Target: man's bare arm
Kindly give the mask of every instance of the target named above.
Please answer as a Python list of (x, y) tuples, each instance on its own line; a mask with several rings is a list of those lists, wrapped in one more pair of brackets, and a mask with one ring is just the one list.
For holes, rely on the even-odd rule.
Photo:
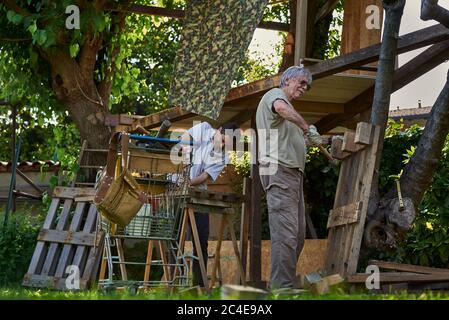
[(276, 112), (283, 118), (290, 121), (296, 125), (305, 132), (307, 132), (309, 128), (309, 126), (302, 116), (293, 108), (290, 106), (285, 102), (281, 100), (276, 100), (273, 105)]
[(209, 174), (205, 171), (198, 176), (190, 180), (190, 186), (193, 186), (201, 184), (210, 178)]

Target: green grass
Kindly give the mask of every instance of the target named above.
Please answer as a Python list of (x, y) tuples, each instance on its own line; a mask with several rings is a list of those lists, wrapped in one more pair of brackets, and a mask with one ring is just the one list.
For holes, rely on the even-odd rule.
[[(39, 289), (30, 289), (19, 287), (13, 287), (9, 288), (0, 288), (0, 300), (220, 300), (220, 289), (216, 289), (209, 294), (196, 295), (190, 292), (169, 294), (162, 289), (155, 289), (149, 293), (134, 293), (130, 291), (118, 292), (108, 292), (93, 290), (78, 292), (70, 292), (54, 291)], [(362, 292), (350, 294), (339, 288), (330, 293), (322, 295), (314, 295), (309, 293), (297, 295), (268, 295), (267, 300), (449, 300), (449, 294), (428, 291), (419, 293), (399, 292), (392, 294), (385, 294)]]

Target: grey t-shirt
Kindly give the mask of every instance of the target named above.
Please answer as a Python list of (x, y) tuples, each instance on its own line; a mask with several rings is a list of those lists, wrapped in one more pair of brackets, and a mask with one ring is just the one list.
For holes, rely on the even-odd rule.
[[(258, 131), (258, 154), (260, 163), (276, 163), (289, 168), (297, 168), (304, 173), (306, 149), (303, 131), (293, 123), (283, 118), (273, 111), (272, 107), (275, 100), (280, 99), (286, 102), (292, 109), (292, 106), (283, 90), (279, 88), (274, 88), (267, 92), (262, 98), (258, 106), (256, 116), (256, 123)], [(269, 129), (277, 131), (277, 138), (275, 133)], [(261, 131), (262, 128), (266, 131)]]

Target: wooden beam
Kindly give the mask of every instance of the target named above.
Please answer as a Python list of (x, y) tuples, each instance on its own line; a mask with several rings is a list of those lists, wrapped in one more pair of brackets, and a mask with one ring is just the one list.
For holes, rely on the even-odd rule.
[(133, 120), (132, 124), (129, 129), (132, 131), (136, 129), (139, 125), (147, 129), (155, 128), (161, 125), (164, 120), (169, 120), (172, 122), (178, 121), (190, 117), (195, 116), (195, 114), (185, 110), (179, 107), (172, 107), (174, 108), (167, 109), (147, 116), (142, 118)]
[(296, 18), (295, 41), (295, 46), (294, 65), (300, 65), (300, 59), (306, 57), (307, 32), (307, 20), (308, 0), (297, 0), (296, 13)]
[(227, 122), (232, 122), (236, 123), (237, 126), (241, 126), (241, 125), (249, 120), (250, 120), (254, 113), (254, 111), (247, 110), (239, 112), (237, 115), (236, 115), (227, 121), (225, 121), (221, 124), (223, 124)]
[[(445, 61), (449, 58), (449, 40), (446, 40), (440, 43), (435, 44), (395, 71), (393, 86), (393, 93), (421, 76), (431, 70)], [(357, 114), (365, 111), (371, 108), (374, 94), (374, 86), (372, 86), (356, 97), (347, 103), (345, 105), (345, 113), (340, 115), (332, 115), (324, 117), (315, 124), (319, 131), (324, 133), (339, 125), (355, 116)]]
[(385, 269), (401, 271), (417, 273), (430, 274), (449, 274), (449, 269), (437, 268), (427, 267), (414, 265), (383, 261), (375, 260), (370, 260), (367, 265), (375, 265), (381, 268)]
[(327, 229), (332, 228), (338, 226), (349, 224), (357, 222), (359, 214), (362, 208), (362, 201), (357, 201), (359, 202), (352, 203), (335, 209), (331, 209), (330, 212), (327, 225)]
[[(377, 44), (335, 58), (318, 63), (309, 67), (314, 80), (371, 63), (377, 61), (379, 58), (381, 44)], [(402, 36), (398, 39), (398, 54), (424, 47), (432, 44), (444, 41), (449, 39), (449, 30), (440, 24), (422, 29)], [(225, 101), (227, 102), (241, 98), (256, 95), (260, 95), (269, 90), (279, 85), (281, 74), (276, 74), (274, 76), (232, 89), (228, 94)]]
[(298, 101), (294, 101), (293, 104), (294, 108), (300, 112), (305, 113), (321, 113), (328, 114), (326, 113), (337, 114), (344, 113), (345, 109), (345, 105), (340, 103), (322, 102), (308, 101), (304, 101), (300, 100)]
[[(434, 282), (449, 281), (449, 274), (422, 274), (403, 272), (388, 272), (384, 273), (380, 273), (379, 276), (380, 283), (410, 282)], [(349, 283), (365, 283), (368, 277), (372, 276), (371, 272), (367, 274), (363, 273), (358, 273), (356, 274), (348, 275), (345, 280)]]
[[(262, 261), (261, 260), (262, 245), (261, 236), (262, 231), (261, 220), (261, 198), (262, 188), (260, 180), (258, 164), (254, 163), (251, 167), (250, 203), (250, 259), (249, 274), (250, 278), (249, 280), (253, 287), (261, 287), (261, 281), (262, 277), (261, 268)], [(257, 133), (256, 127), (255, 114), (251, 121), (251, 126)], [(254, 154), (257, 154), (257, 140), (256, 143), (256, 149)]]
[[(133, 5), (123, 6), (111, 6), (106, 10), (117, 12), (122, 12), (140, 14), (159, 16), (179, 19), (183, 19), (185, 16), (185, 11), (178, 9), (171, 9), (159, 7), (134, 4)], [(258, 28), (285, 32), (289, 32), (289, 24), (273, 21), (263, 21), (259, 23)]]
[[(323, 77), (347, 70), (357, 66), (364, 65), (378, 60), (381, 47), (380, 43), (329, 60), (326, 60), (321, 63), (314, 65), (309, 68), (313, 75), (314, 79)], [(404, 53), (410, 51), (449, 39), (449, 30), (440, 24), (429, 27), (405, 35), (398, 38), (398, 54)]]
[(337, 5), (339, 1), (340, 0), (328, 0), (322, 7), (318, 13), (315, 19), (315, 23), (317, 23), (322, 19), (325, 17), (334, 10)]

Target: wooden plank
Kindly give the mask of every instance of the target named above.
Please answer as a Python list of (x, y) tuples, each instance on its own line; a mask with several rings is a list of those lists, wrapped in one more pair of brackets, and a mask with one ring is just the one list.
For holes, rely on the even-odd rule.
[[(46, 243), (38, 241), (35, 248), (28, 270), (27, 275), (35, 274), (35, 273), (39, 272), (42, 265), (44, 261), (46, 254), (45, 247), (46, 249)], [(60, 200), (59, 198), (53, 198), (45, 220), (42, 227), (47, 229), (51, 228), (56, 218), (57, 214), (57, 210), (59, 206)], [(25, 280), (23, 285), (26, 285)]]
[(346, 224), (330, 228), (329, 233), (328, 251), (326, 259), (326, 271), (329, 273), (338, 273), (342, 275), (355, 273), (357, 265), (364, 225), (366, 217), (367, 205), (369, 198), (374, 169), (375, 156), (377, 152), (378, 144), (380, 137), (380, 129), (376, 126), (372, 145), (366, 146), (365, 150), (355, 153), (344, 161), (341, 168), (334, 205), (334, 209), (356, 202), (361, 201), (362, 205), (357, 223)]
[(375, 265), (380, 268), (392, 270), (411, 272), (415, 273), (430, 274), (449, 274), (449, 269), (437, 268), (421, 266), (416, 265), (406, 264), (391, 262), (375, 260), (371, 260), (367, 263), (370, 265)]
[(58, 198), (73, 199), (81, 197), (95, 196), (96, 190), (93, 188), (83, 188), (63, 187), (59, 187), (59, 186), (54, 189), (52, 197), (54, 198)]
[[(449, 58), (449, 40), (436, 44), (423, 52), (395, 71), (393, 82), (393, 89), (392, 93), (400, 89), (434, 68)], [(347, 120), (352, 118), (357, 114), (369, 109), (372, 105), (374, 92), (374, 86), (365, 91), (361, 94), (345, 104), (345, 113), (337, 115), (330, 115), (323, 118), (316, 123), (315, 124), (319, 131), (320, 132), (326, 132)]]
[[(185, 18), (185, 11), (178, 9), (171, 9), (145, 5), (134, 4), (125, 6), (116, 5), (112, 5), (107, 8), (111, 11), (122, 12), (136, 13), (139, 14), (152, 15), (166, 17), (181, 19)], [(270, 30), (289, 32), (289, 24), (277, 22), (269, 21), (261, 21), (257, 27)]]
[(342, 160), (350, 156), (351, 154), (352, 153), (346, 152), (345, 153), (342, 149), (343, 143), (343, 139), (341, 139), (337, 138), (332, 141), (331, 148), (331, 156), (335, 159)]
[(129, 169), (132, 170), (148, 171), (152, 173), (164, 174), (167, 173), (174, 173), (179, 172), (182, 165), (182, 157), (176, 156), (172, 156), (172, 160), (170, 154), (158, 154), (150, 153), (144, 150), (133, 149), (130, 150), (129, 165)]
[(368, 207), (369, 198), (370, 198), (375, 165), (379, 142), (381, 138), (381, 130), (379, 126), (376, 126), (374, 131), (373, 144), (367, 147), (367, 149), (365, 153), (367, 158), (364, 162), (362, 162), (358, 170), (359, 172), (363, 173), (362, 184), (355, 185), (360, 189), (361, 194), (359, 198), (363, 203), (359, 218), (359, 222), (355, 226), (354, 235), (352, 241), (348, 263), (347, 272), (351, 274), (356, 272), (360, 250), (361, 245), (364, 232), (364, 228)]
[(364, 146), (362, 145), (355, 144), (355, 133), (353, 132), (345, 132), (344, 135), (342, 147), (342, 151), (344, 152), (348, 152), (353, 153), (357, 152), (364, 148)]
[(299, 66), (301, 58), (306, 58), (307, 30), (307, 18), (308, 4), (308, 0), (297, 0), (296, 10), (295, 43), (295, 47), (294, 64)]
[(78, 203), (79, 202), (85, 202), (83, 203), (89, 202), (93, 202), (93, 201), (95, 197), (94, 195), (89, 195), (91, 196), (87, 196), (77, 197), (73, 200)]
[(64, 244), (71, 245), (94, 246), (99, 244), (99, 236), (95, 237), (93, 234), (80, 231), (62, 231), (54, 230), (42, 229), (38, 236), (38, 241), (43, 241), (47, 242)]
[[(60, 278), (52, 276), (44, 275), (38, 275), (36, 274), (30, 275), (26, 274), (26, 282), (28, 287), (49, 288), (59, 290), (67, 290), (66, 283), (66, 277)], [(80, 289), (87, 289), (87, 282), (81, 279), (80, 280)]]
[[(309, 67), (314, 80), (351, 69), (352, 68), (377, 61), (379, 58), (381, 44), (379, 43), (332, 59), (321, 62)], [(442, 24), (431, 26), (399, 37), (398, 42), (398, 54), (403, 53), (420, 48), (449, 39), (449, 31)], [(278, 86), (281, 74), (278, 74), (271, 77), (251, 83), (246, 85), (240, 86), (229, 91), (225, 101), (226, 102), (263, 93), (273, 88)]]
[(339, 1), (340, 0), (328, 0), (321, 8), (317, 15), (315, 19), (315, 24), (332, 12), (335, 8)]
[[(56, 267), (55, 277), (61, 277), (64, 275), (66, 267), (69, 263), (69, 261), (73, 255), (75, 249), (72, 245), (68, 244), (69, 245), (64, 245), (58, 264), (57, 269)], [(87, 204), (83, 202), (79, 202), (76, 206), (75, 213), (70, 224), (69, 231), (75, 232), (78, 231), (81, 225), (84, 211)], [(49, 230), (47, 229), (42, 229), (38, 237), (38, 239), (43, 230)], [(44, 239), (41, 241), (45, 241)]]
[(195, 212), (199, 212), (213, 214), (232, 214), (234, 213), (234, 209), (230, 207), (222, 208), (224, 207), (215, 207), (208, 205), (204, 205), (189, 203), (187, 203), (185, 207), (193, 209)]
[(193, 240), (196, 250), (196, 252), (198, 256), (200, 269), (204, 287), (206, 292), (210, 292), (209, 287), (207, 276), (207, 272), (203, 257), (200, 240), (199, 239), (198, 231), (195, 218), (194, 216), (194, 212), (192, 209), (188, 209), (188, 213), (189, 217), (191, 231)]
[(217, 200), (211, 200), (199, 198), (190, 198), (189, 201), (189, 203), (196, 204), (206, 205), (224, 208), (228, 208), (232, 206), (232, 203), (228, 202), (221, 201)]
[[(380, 282), (383, 283), (406, 282), (438, 282), (449, 281), (449, 274), (422, 274), (403, 272), (386, 272), (379, 274)], [(363, 273), (358, 273), (356, 274), (350, 274), (346, 276), (346, 281), (349, 283), (365, 283), (368, 277), (372, 275), (371, 273), (367, 274)]]
[[(41, 275), (53, 275), (56, 267), (59, 256), (59, 250), (60, 248), (58, 243), (51, 243), (49, 247), (48, 251), (42, 270)], [(66, 227), (70, 217), (70, 213), (73, 201), (72, 199), (66, 199), (62, 210), (57, 224), (55, 230), (60, 231), (64, 230)]]
[(361, 122), (357, 124), (356, 131), (354, 139), (354, 143), (357, 144), (366, 145), (370, 145), (372, 142), (372, 138), (373, 126), (369, 123)]
[(134, 131), (139, 125), (146, 129), (154, 128), (161, 125), (164, 120), (177, 121), (196, 115), (179, 107), (172, 107), (174, 108), (167, 109), (147, 116), (140, 119), (135, 119), (129, 129), (130, 131)]
[[(95, 229), (95, 225), (97, 218), (97, 213), (98, 215), (96, 208), (94, 204), (91, 204), (88, 210), (88, 212), (87, 217), (82, 230), (85, 233), (92, 233)], [(80, 268), (80, 272), (84, 277), (85, 266), (82, 265), (82, 262), (87, 251), (88, 247), (84, 246), (77, 246), (73, 259), (72, 264), (77, 266)]]
[(243, 177), (243, 198), (245, 199), (242, 204), (241, 215), (240, 238), (239, 248), (241, 256), (240, 258), (242, 262), (243, 274), (247, 274), (248, 241), (249, 231), (249, 221), (250, 207), (250, 203), (248, 195), (250, 195), (250, 182), (248, 177)]
[(90, 247), (88, 254), (86, 263), (84, 268), (84, 272), (82, 278), (86, 280), (88, 284), (96, 281), (96, 279), (100, 265), (104, 246), (104, 241), (105, 235), (103, 231), (98, 231), (99, 242), (99, 246)]
[(335, 209), (331, 209), (328, 219), (327, 228), (332, 228), (338, 226), (357, 222), (360, 211), (362, 207), (362, 202), (358, 202), (352, 203)]

